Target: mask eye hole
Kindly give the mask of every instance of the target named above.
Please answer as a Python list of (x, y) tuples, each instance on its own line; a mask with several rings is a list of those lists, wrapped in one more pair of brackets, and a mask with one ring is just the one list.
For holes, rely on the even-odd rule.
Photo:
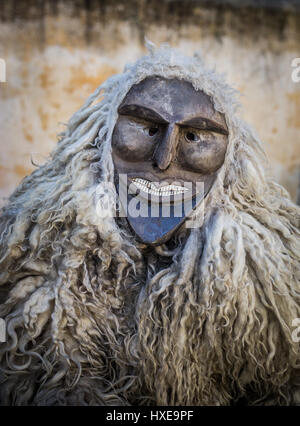
[(159, 130), (158, 127), (149, 127), (146, 132), (147, 132), (147, 134), (151, 137), (157, 134), (158, 130)]
[(187, 131), (185, 134), (185, 139), (189, 142), (199, 142), (200, 140), (199, 136), (194, 132), (190, 131)]

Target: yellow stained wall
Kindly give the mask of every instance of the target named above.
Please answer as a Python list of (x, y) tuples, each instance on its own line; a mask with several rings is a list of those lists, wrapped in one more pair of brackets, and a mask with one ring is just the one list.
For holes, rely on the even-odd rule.
[(188, 54), (200, 51), (208, 63), (219, 71), (226, 74), (228, 82), (240, 91), (244, 118), (253, 125), (262, 140), (270, 160), (270, 169), (279, 182), (287, 188), (296, 201), (299, 182), (300, 154), (300, 83), (292, 82), (292, 59), (300, 56), (300, 24), (299, 14), (285, 11), (208, 7), (200, 6), (199, 2), (135, 1), (115, 1), (113, 6), (107, 2), (89, 2), (90, 8), (83, 2), (44, 1), (42, 10), (32, 2), (21, 2), (23, 10), (14, 10), (8, 5), (2, 10), (0, 18), (0, 57), (6, 60), (6, 83), (0, 83), (0, 197), (7, 197), (25, 175), (35, 169), (31, 162), (41, 164), (55, 145), (58, 133), (62, 131), (67, 120), (79, 107), (90, 93), (110, 75), (121, 72), (126, 63), (134, 61), (145, 52), (143, 41), (145, 36), (157, 44), (166, 42)]

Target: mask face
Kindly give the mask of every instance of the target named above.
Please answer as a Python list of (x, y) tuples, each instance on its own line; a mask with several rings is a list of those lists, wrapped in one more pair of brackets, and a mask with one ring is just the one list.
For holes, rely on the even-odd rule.
[[(115, 126), (112, 138), (113, 159), (116, 172), (116, 185), (120, 195), (121, 186), (127, 190), (126, 197), (120, 197), (122, 206), (126, 213), (130, 226), (143, 242), (156, 245), (167, 241), (197, 206), (210, 190), (224, 161), (228, 142), (228, 129), (223, 114), (216, 111), (209, 96), (201, 91), (196, 91), (190, 83), (182, 80), (157, 77), (149, 77), (131, 88), (118, 109), (119, 117)], [(129, 208), (131, 204), (137, 206), (136, 210)], [(138, 209), (141, 214), (135, 214)], [(121, 174), (123, 179), (118, 179)]]

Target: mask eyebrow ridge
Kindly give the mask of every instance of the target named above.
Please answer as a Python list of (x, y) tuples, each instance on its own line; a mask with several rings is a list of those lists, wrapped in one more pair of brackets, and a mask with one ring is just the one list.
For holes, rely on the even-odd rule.
[(119, 115), (127, 115), (147, 120), (152, 121), (159, 124), (167, 124), (168, 120), (164, 117), (163, 117), (157, 112), (151, 109), (144, 106), (133, 104), (124, 104), (126, 105), (121, 105), (118, 110)]
[(204, 130), (213, 131), (221, 133), (225, 135), (228, 135), (229, 133), (227, 128), (221, 124), (207, 118), (201, 117), (193, 117), (193, 118), (180, 122), (175, 123), (183, 127), (192, 127), (200, 130)]

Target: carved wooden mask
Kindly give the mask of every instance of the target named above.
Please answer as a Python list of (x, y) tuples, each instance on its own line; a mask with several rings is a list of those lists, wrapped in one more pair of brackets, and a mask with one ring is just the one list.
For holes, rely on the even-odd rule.
[[(127, 218), (131, 227), (143, 242), (156, 245), (167, 241), (182, 224), (190, 213), (209, 192), (224, 161), (228, 142), (228, 130), (224, 115), (216, 111), (209, 96), (201, 91), (196, 91), (191, 83), (177, 79), (167, 79), (155, 76), (146, 79), (131, 88), (118, 109), (119, 117), (115, 126), (112, 139), (113, 159), (117, 176), (127, 175), (126, 184), (130, 193), (125, 202), (130, 203), (138, 194), (138, 201), (148, 214), (137, 216), (127, 211)], [(182, 204), (184, 200), (190, 200), (189, 207), (178, 214), (178, 203)], [(164, 214), (168, 209), (163, 210), (166, 203), (170, 205), (170, 214)], [(151, 203), (158, 204), (155, 213), (150, 208)], [(202, 194), (197, 196), (199, 186), (197, 183), (202, 183)], [(116, 180), (117, 189), (120, 189), (118, 178)]]

